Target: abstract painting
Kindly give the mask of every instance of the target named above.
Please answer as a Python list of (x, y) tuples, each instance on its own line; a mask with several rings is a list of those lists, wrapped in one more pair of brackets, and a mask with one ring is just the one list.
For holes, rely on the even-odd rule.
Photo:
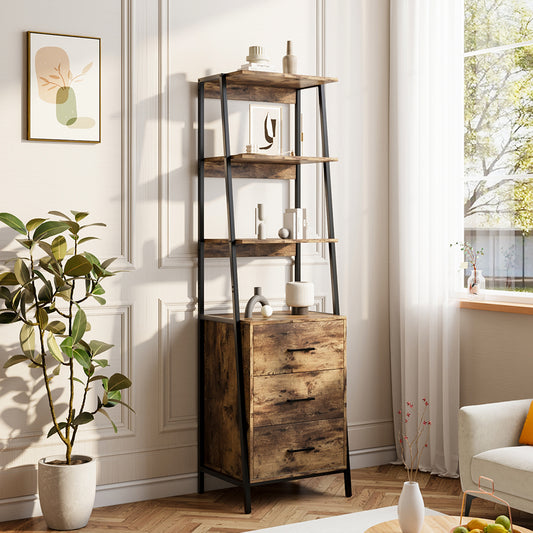
[(27, 32), (28, 74), (28, 96), (27, 139), (32, 140), (67, 141), (97, 143), (101, 141), (101, 91), (100, 80), (101, 60), (100, 39), (96, 38), (34, 32)]
[(265, 105), (250, 104), (249, 113), (249, 127), (250, 137), (249, 141), (253, 151), (257, 153), (276, 155), (281, 155), (281, 133), (282, 107)]

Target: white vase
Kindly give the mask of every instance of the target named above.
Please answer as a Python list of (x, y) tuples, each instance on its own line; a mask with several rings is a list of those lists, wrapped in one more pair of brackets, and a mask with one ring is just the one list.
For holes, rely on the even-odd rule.
[(425, 512), (423, 499), (417, 482), (408, 481), (404, 483), (398, 504), (398, 517), (400, 528), (403, 533), (420, 533), (423, 525)]
[(94, 505), (96, 485), (96, 463), (93, 458), (85, 456), (72, 456), (72, 460), (79, 459), (86, 462), (71, 465), (61, 464), (47, 464), (56, 459), (62, 460), (65, 456), (55, 456), (39, 460), (38, 467), (38, 486), (40, 503), (44, 518), (49, 528), (64, 531), (86, 527)]

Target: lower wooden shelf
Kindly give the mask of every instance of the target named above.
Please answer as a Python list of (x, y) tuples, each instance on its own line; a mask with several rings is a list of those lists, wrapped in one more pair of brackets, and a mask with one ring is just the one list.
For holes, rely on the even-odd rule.
[[(237, 247), (237, 257), (278, 257), (280, 256), (289, 257), (296, 255), (296, 244), (315, 243), (337, 243), (337, 239), (320, 238), (316, 239), (237, 239), (235, 243)], [(205, 258), (216, 258), (229, 257), (229, 243), (228, 239), (205, 239)]]

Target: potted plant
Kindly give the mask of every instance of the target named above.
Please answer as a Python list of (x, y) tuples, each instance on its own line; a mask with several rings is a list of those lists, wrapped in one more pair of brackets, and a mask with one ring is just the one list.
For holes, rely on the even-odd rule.
[[(485, 288), (485, 279), (481, 271), (478, 267), (477, 264), (479, 257), (484, 255), (484, 249), (474, 250), (473, 246), (468, 242), (456, 242), (455, 245), (459, 247), (464, 254), (466, 261), (462, 264), (462, 268), (467, 268), (470, 262), (472, 266), (472, 271), (467, 281), (468, 295), (477, 297), (482, 294)], [(453, 247), (453, 244), (449, 245)]]
[[(71, 216), (51, 210), (55, 218), (33, 218), (25, 224), (17, 217), (8, 213), (0, 213), (0, 221), (20, 234), (17, 240), (25, 254), (8, 262), (9, 270), (0, 273), (0, 297), (4, 305), (0, 312), (0, 323), (20, 322), (20, 353), (9, 358), (3, 368), (22, 363), (40, 369), (52, 421), (47, 437), (57, 436), (66, 448), (63, 456), (40, 459), (38, 466), (39, 497), (44, 517), (49, 527), (61, 530), (77, 529), (86, 526), (93, 507), (96, 485), (95, 459), (72, 454), (80, 426), (92, 422), (97, 412), (105, 415), (118, 431), (107, 410), (119, 404), (131, 408), (122, 401), (121, 391), (131, 386), (131, 381), (119, 372), (109, 376), (104, 373), (109, 361), (101, 355), (114, 346), (105, 342), (88, 338), (91, 329), (82, 305), (93, 300), (105, 306), (103, 281), (116, 273), (108, 269), (115, 258), (101, 261), (91, 253), (82, 250), (84, 244), (96, 238), (85, 234), (87, 229), (106, 225), (102, 223), (82, 224), (89, 213), (73, 211)], [(62, 411), (52, 385), (62, 378), (68, 392), (68, 407)], [(88, 394), (91, 388), (99, 390), (96, 400)]]

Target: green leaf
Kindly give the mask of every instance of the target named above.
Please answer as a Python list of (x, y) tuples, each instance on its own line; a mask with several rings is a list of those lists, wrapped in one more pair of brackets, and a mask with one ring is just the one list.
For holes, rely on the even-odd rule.
[(51, 354), (58, 362), (63, 363), (65, 362), (61, 351), (58, 345), (54, 335), (51, 331), (47, 338), (47, 344)]
[(53, 215), (58, 216), (70, 221), (71, 219), (69, 216), (61, 212), (57, 211), (49, 211), (48, 213)]
[(90, 273), (93, 268), (91, 262), (87, 258), (82, 255), (75, 255), (68, 260), (65, 266), (65, 274), (75, 277), (84, 276)]
[(26, 228), (22, 221), (15, 216), (9, 213), (3, 212), (0, 215), (0, 221), (23, 235), (27, 234)]
[(30, 281), (30, 273), (28, 268), (23, 260), (19, 258), (16, 261), (14, 267), (14, 273), (17, 280), (20, 285), (24, 285)]
[(53, 375), (57, 376), (61, 373), (60, 372), (62, 365), (57, 365), (53, 371)]
[(100, 262), (98, 258), (92, 254), (88, 252), (85, 252), (84, 255), (91, 263), (93, 265), (100, 265)]
[(99, 237), (94, 237), (88, 236), (83, 238), (78, 241), (78, 244), (82, 244), (88, 241), (93, 240), (99, 240)]
[(62, 261), (66, 255), (67, 249), (67, 242), (64, 236), (60, 235), (55, 238), (52, 242), (52, 252), (54, 256), (58, 261)]
[[(55, 426), (52, 426), (47, 435), (47, 439), (48, 438), (58, 432)], [(65, 422), (59, 422), (58, 425), (59, 429), (62, 430), (67, 427), (67, 423)]]
[(73, 377), (73, 380), (81, 384), (85, 387), (85, 383), (81, 380), (79, 378)]
[(131, 387), (132, 383), (127, 377), (119, 373), (115, 373), (109, 378), (108, 382), (107, 391), (116, 391), (125, 389)]
[[(135, 413), (135, 410), (129, 405), (125, 402), (120, 399), (114, 398), (109, 398), (112, 399), (113, 406), (117, 404), (123, 405), (134, 413)], [(106, 404), (108, 406), (109, 404), (110, 403)]]
[(87, 225), (81, 226), (80, 230), (81, 229), (82, 229), (93, 226), (106, 227), (106, 225), (107, 224), (98, 222), (99, 223), (92, 223)]
[(56, 258), (54, 257), (51, 245), (48, 243), (44, 241), (39, 241), (38, 243), (39, 247), (45, 251), (50, 258), (55, 261)]
[(104, 305), (106, 304), (106, 300), (103, 298), (99, 296), (97, 296), (93, 294), (92, 296), (100, 305)]
[(117, 402), (121, 400), (121, 391), (117, 390), (118, 391), (106, 391), (103, 396), (103, 405), (107, 408), (115, 406)]
[(0, 324), (5, 324), (15, 322), (17, 321), (18, 317), (17, 313), (15, 313), (11, 311), (5, 311), (0, 313)]
[(0, 273), (0, 285), (6, 286), (11, 285), (18, 285), (19, 283), (17, 279), (17, 278), (13, 272), (4, 272)]
[(70, 223), (59, 221), (47, 221), (42, 224), (38, 226), (34, 232), (33, 236), (33, 240), (40, 240), (45, 239), (63, 232), (70, 228)]
[(108, 379), (104, 376), (100, 375), (98, 375), (91, 377), (89, 380), (89, 382), (91, 382), (99, 380)]
[(79, 222), (88, 216), (90, 214), (87, 212), (83, 212), (75, 211), (71, 210), (71, 213), (74, 215), (76, 222)]
[(48, 303), (52, 301), (52, 288), (50, 282), (48, 282), (43, 285), (39, 291), (38, 296), (39, 301), (41, 302)]
[(39, 308), (37, 314), (36, 318), (40, 328), (44, 331), (48, 323), (48, 314), (44, 308)]
[(87, 320), (85, 312), (81, 309), (79, 309), (75, 316), (72, 327), (72, 333), (71, 333), (73, 340), (74, 345), (78, 343), (85, 333), (87, 326)]
[(26, 355), (19, 354), (13, 356), (9, 358), (3, 366), (4, 370), (16, 364), (23, 362), (28, 361), (28, 359)]
[(42, 218), (34, 218), (32, 219), (26, 223), (26, 230), (29, 232), (33, 231), (34, 229), (47, 220), (48, 219)]
[(19, 338), (21, 347), (25, 355), (30, 358), (33, 358), (35, 351), (35, 331), (33, 326), (27, 324), (23, 324), (20, 331)]
[(105, 294), (105, 290), (103, 288), (100, 284), (96, 284), (93, 289), (92, 292), (93, 295), (100, 295)]
[(117, 427), (113, 421), (108, 413), (102, 408), (101, 408), (97, 411), (107, 417), (110, 422), (111, 423), (115, 433), (119, 432), (118, 431)]
[(51, 332), (55, 334), (61, 335), (65, 332), (66, 328), (65, 324), (63, 322), (56, 320), (54, 320), (47, 325), (46, 330)]
[(73, 356), (73, 340), (71, 336), (67, 336), (62, 342), (60, 346), (63, 353), (64, 353), (68, 356), (66, 357), (72, 358)]
[(94, 420), (94, 416), (91, 413), (87, 412), (81, 412), (72, 422), (72, 426), (76, 426), (86, 424)]
[(102, 359), (98, 360), (93, 360), (93, 363), (95, 363), (99, 366), (103, 368), (109, 366), (109, 362), (107, 360), (103, 360)]
[(0, 286), (0, 298), (6, 300), (10, 300), (11, 298), (11, 293), (7, 287)]
[(109, 258), (101, 263), (101, 266), (105, 269), (113, 263), (117, 258), (115, 257), (113, 258)]
[(35, 242), (29, 239), (17, 239), (15, 240), (21, 244), (21, 245), (30, 250), (33, 248), (34, 243)]
[(91, 352), (93, 356), (93, 357), (102, 353), (110, 349), (114, 346), (113, 344), (109, 344), (102, 341), (95, 340), (91, 340), (89, 344)]
[(76, 348), (78, 349), (73, 350), (73, 356), (74, 358), (84, 369), (89, 370), (91, 366), (91, 359), (89, 354), (84, 350), (80, 348)]

